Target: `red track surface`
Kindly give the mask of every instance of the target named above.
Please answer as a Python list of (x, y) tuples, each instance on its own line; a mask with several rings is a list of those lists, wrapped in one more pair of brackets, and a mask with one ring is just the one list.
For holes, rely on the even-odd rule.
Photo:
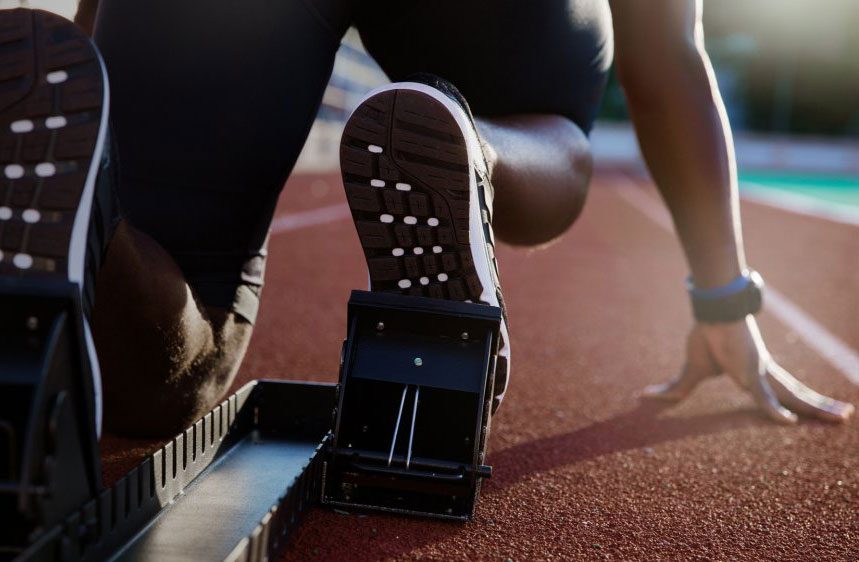
[[(752, 402), (726, 379), (708, 381), (684, 404), (670, 407), (638, 400), (643, 386), (665, 380), (679, 369), (690, 316), (681, 284), (686, 271), (676, 240), (617, 193), (635, 187), (606, 172), (595, 181), (586, 213), (569, 234), (550, 248), (538, 251), (503, 248), (499, 251), (513, 343), (513, 377), (507, 398), (493, 424), (488, 462), (496, 471), (484, 488), (474, 521), (463, 525), (385, 516), (343, 515), (319, 508), (312, 512), (293, 540), (287, 559), (369, 560), (402, 558), (519, 560), (584, 558), (853, 559), (859, 558), (859, 419), (839, 427), (804, 420), (798, 427), (780, 427), (755, 414)], [(335, 381), (349, 290), (366, 286), (365, 268), (351, 221), (343, 220), (273, 235), (262, 315), (236, 386), (255, 377)], [(859, 239), (857, 229), (748, 204), (743, 208), (750, 261), (779, 289), (855, 350), (859, 348)], [(764, 312), (760, 322), (772, 352), (799, 377), (819, 390), (859, 404), (859, 390), (773, 317)], [(343, 203), (339, 177), (295, 177), (288, 185), (278, 214)], [(103, 439), (105, 472), (110, 481), (158, 445), (109, 438)]]

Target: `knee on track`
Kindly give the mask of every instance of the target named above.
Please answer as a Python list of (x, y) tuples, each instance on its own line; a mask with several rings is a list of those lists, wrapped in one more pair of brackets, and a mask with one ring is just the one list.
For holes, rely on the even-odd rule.
[[(179, 433), (207, 413), (221, 401), (233, 382), (245, 352), (250, 335), (251, 326), (245, 322), (219, 329), (218, 341), (199, 350), (193, 358), (187, 357), (182, 361), (171, 363), (159, 372), (141, 373), (125, 372), (121, 378), (113, 377), (104, 381), (104, 411), (105, 429), (114, 434), (126, 437), (166, 437)], [(182, 353), (178, 348), (164, 353)]]

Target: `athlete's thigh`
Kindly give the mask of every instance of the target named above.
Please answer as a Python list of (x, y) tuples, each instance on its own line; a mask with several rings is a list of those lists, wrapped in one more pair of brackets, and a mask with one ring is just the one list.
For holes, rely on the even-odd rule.
[(229, 308), (237, 286), (244, 282), (261, 283), (265, 239), (278, 194), (301, 149), (317, 112), (341, 36), (349, 22), (348, 1), (334, 0), (101, 0), (94, 37), (105, 59), (111, 85), (111, 117), (119, 154), (121, 201), (124, 215), (139, 229), (150, 235), (174, 257), (205, 305)]
[(607, 0), (383, 0), (369, 0), (356, 16), (362, 39), (369, 51), (393, 80), (403, 80), (413, 72), (430, 72), (452, 81), (464, 94), (476, 114), (488, 116), (521, 113), (549, 113), (567, 116), (587, 132), (596, 114), (613, 54), (611, 19)]

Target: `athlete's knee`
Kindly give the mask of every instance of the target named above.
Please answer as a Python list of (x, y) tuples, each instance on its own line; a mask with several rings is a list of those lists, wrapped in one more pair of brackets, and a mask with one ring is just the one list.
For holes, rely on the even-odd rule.
[(552, 172), (544, 174), (533, 173), (519, 180), (529, 182), (523, 189), (518, 190), (520, 197), (501, 197), (496, 208), (496, 234), (505, 242), (516, 245), (536, 246), (548, 243), (565, 233), (579, 217), (586, 201), (593, 165), (590, 145), (586, 136), (577, 125), (562, 117), (557, 117), (557, 127), (564, 132), (555, 139), (561, 141), (553, 143), (553, 150), (557, 152)]
[(559, 183), (557, 196), (552, 199), (552, 212), (545, 212), (543, 221), (538, 217), (534, 217), (533, 225), (528, 234), (530, 238), (525, 242), (530, 245), (541, 245), (551, 242), (567, 232), (580, 216), (586, 201), (591, 177), (592, 163), (592, 158), (589, 150), (585, 152), (570, 153), (570, 165), (568, 175)]
[(179, 432), (217, 405), (228, 390), (238, 370), (250, 337), (252, 326), (248, 323), (236, 320), (231, 315), (222, 325), (216, 327), (212, 341), (190, 352), (182, 341), (164, 351), (167, 362), (162, 364), (163, 368), (144, 373), (130, 365), (122, 374), (113, 373), (104, 379), (104, 427), (111, 433), (131, 437), (165, 437)]
[(568, 159), (569, 173), (562, 185), (562, 194), (559, 202), (561, 218), (559, 225), (560, 230), (559, 235), (566, 231), (580, 216), (586, 201), (593, 170), (593, 159), (590, 144), (585, 134), (574, 123), (568, 122), (570, 126), (569, 144), (565, 147)]

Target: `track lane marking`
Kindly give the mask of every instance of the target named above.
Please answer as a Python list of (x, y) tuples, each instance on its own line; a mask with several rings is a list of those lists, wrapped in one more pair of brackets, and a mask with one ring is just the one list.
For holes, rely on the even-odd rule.
[(751, 191), (740, 190), (741, 198), (755, 203), (793, 213), (829, 221), (850, 226), (859, 226), (859, 209), (849, 207), (845, 205), (818, 200), (810, 196), (782, 191), (771, 188), (752, 182), (740, 181), (741, 186), (747, 186)]
[[(765, 299), (766, 309), (797, 334), (809, 348), (815, 351), (853, 383), (859, 385), (859, 354), (842, 340), (833, 334), (770, 284), (766, 285), (767, 293)], [(653, 197), (647, 195), (635, 181), (626, 177), (619, 177), (617, 182), (623, 186), (614, 191), (626, 202), (664, 230), (674, 234), (673, 222), (667, 209), (657, 203)]]
[(348, 206), (343, 203), (342, 203), (300, 212), (285, 214), (277, 217), (272, 221), (271, 228), (271, 234), (277, 234), (293, 231), (339, 221), (351, 216), (351, 212)]
[(859, 385), (859, 355), (844, 342), (811, 317), (781, 293), (768, 285), (766, 299), (768, 309), (786, 325), (794, 329), (805, 342), (831, 364), (839, 370), (853, 383)]

